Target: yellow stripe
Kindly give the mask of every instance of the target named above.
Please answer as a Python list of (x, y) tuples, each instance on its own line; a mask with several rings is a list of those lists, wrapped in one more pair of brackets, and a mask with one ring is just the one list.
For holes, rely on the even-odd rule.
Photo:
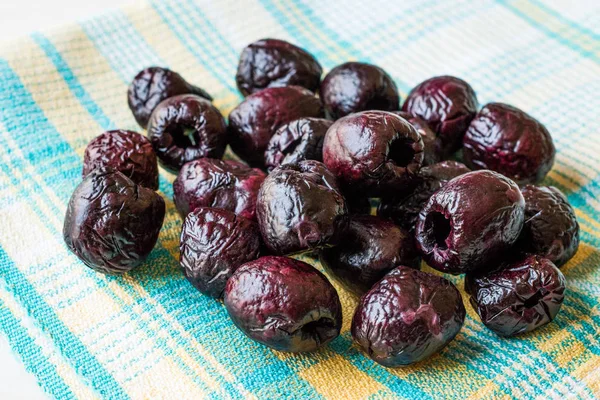
[[(143, 354), (152, 349), (161, 349), (136, 322), (129, 319), (121, 322), (117, 319), (111, 326), (117, 329), (98, 338), (95, 333), (89, 331), (90, 327), (99, 327), (110, 318), (121, 313), (122, 309), (114, 300), (103, 291), (97, 289), (93, 293), (87, 296), (85, 300), (77, 302), (68, 307), (60, 306), (61, 294), (54, 296), (47, 296), (46, 300), (64, 324), (81, 339), (84, 344), (114, 378), (122, 385), (137, 370), (141, 370), (145, 367), (151, 368), (147, 374), (153, 374), (156, 381), (164, 381), (164, 376), (152, 366), (159, 359), (167, 358), (167, 354), (153, 355), (152, 350), (145, 358)], [(93, 280), (81, 275), (74, 265), (84, 268), (73, 255), (67, 254), (62, 243), (58, 243), (55, 238), (47, 229), (48, 221), (42, 223), (27, 205), (17, 203), (0, 210), (0, 216), (5, 227), (9, 228), (13, 233), (12, 237), (1, 236), (0, 243), (7, 253), (15, 262), (17, 268), (29, 277), (34, 266), (48, 263), (48, 257), (62, 256), (63, 262), (55, 265), (53, 269), (63, 272), (61, 282), (78, 279), (82, 281), (81, 287), (95, 287)], [(204, 394), (195, 387), (180, 387), (187, 378), (185, 373), (178, 368), (174, 368), (169, 372), (173, 380), (165, 383), (163, 395), (167, 396), (173, 390), (190, 390), (200, 396)], [(23, 250), (23, 242), (18, 238), (28, 237), (32, 242), (43, 244), (34, 249)], [(40, 293), (53, 286), (54, 282), (32, 282)], [(125, 369), (122, 364), (128, 360), (124, 358), (139, 357), (138, 361)], [(122, 353), (117, 350), (127, 348), (127, 351)], [(115, 351), (106, 351), (114, 345)], [(113, 345), (121, 340), (121, 344)]]
[[(67, 129), (72, 126), (81, 127), (93, 127), (93, 131), (98, 132), (100, 129), (70, 92), (57, 72), (34, 43), (29, 43), (20, 54), (24, 61), (17, 57), (8, 60), (14, 70), (22, 70), (21, 65), (27, 60), (29, 67), (36, 72), (20, 75), (23, 84), (31, 93), (37, 103), (42, 109), (49, 120), (62, 132), (67, 132), (66, 139), (72, 141), (76, 141), (76, 132), (82, 132), (78, 129), (74, 130)], [(46, 214), (49, 223), (54, 224), (58, 230), (62, 227), (62, 215), (58, 216), (49, 211), (44, 202), (39, 196), (32, 195)], [(61, 210), (66, 206), (48, 190), (33, 171), (33, 167), (27, 163), (25, 163), (27, 169), (44, 190), (48, 192), (50, 198)], [(127, 294), (120, 285), (113, 284), (109, 287), (115, 291), (115, 295), (119, 298), (128, 298)], [(34, 90), (38, 86), (43, 84), (52, 81), (56, 87), (46, 90)], [(63, 93), (59, 101), (49, 95), (53, 93)], [(176, 329), (183, 330), (178, 324), (173, 324), (172, 318), (168, 317), (163, 309), (163, 316), (167, 316)], [(87, 318), (92, 318), (96, 316), (94, 310), (90, 309)], [(206, 382), (209, 387), (217, 385), (212, 378), (210, 381)], [(87, 287), (95, 285), (91, 282), (84, 282), (80, 284)], [(79, 320), (73, 320), (66, 324), (72, 328), (72, 324), (77, 324)], [(8, 143), (13, 139), (5, 133)], [(15, 174), (18, 178), (21, 174), (15, 168)], [(55, 247), (62, 248), (62, 245), (57, 243)], [(178, 370), (181, 375), (185, 375), (184, 371)], [(81, 155), (84, 149), (76, 151)], [(22, 237), (27, 237), (27, 233), (23, 232)], [(28, 185), (27, 180), (23, 180), (25, 185)], [(29, 192), (35, 193), (32, 187)], [(38, 242), (46, 243), (46, 239)], [(201, 368), (198, 364), (194, 369)], [(137, 341), (142, 342), (141, 336)], [(37, 60), (36, 64), (30, 61)], [(38, 223), (31, 221), (32, 225)], [(57, 301), (58, 297), (51, 299)], [(19, 266), (29, 265), (26, 263)], [(22, 214), (16, 212), (15, 215)], [(32, 217), (34, 212), (30, 212)], [(62, 292), (59, 297), (63, 297)], [(92, 326), (89, 322), (87, 326)]]
[(587, 224), (591, 225), (592, 229), (588, 229), (587, 231), (595, 236), (597, 236), (600, 231), (600, 223), (579, 209), (575, 209), (575, 212), (576, 216), (579, 220), (583, 220)]
[(496, 398), (492, 395), (500, 391), (500, 387), (492, 380), (489, 380), (486, 384), (474, 393), (469, 396), (466, 400), (474, 400), (487, 399)]
[(588, 352), (590, 356), (589, 360), (574, 371), (573, 370), (572, 374), (576, 380), (577, 379), (582, 382), (593, 392), (596, 397), (600, 398), (600, 356), (596, 355), (592, 353)]
[[(143, 14), (131, 9), (123, 10), (131, 23), (152, 48), (160, 58), (168, 62), (169, 66), (180, 73), (192, 83), (204, 88), (213, 95), (214, 99), (213, 103), (218, 107), (225, 117), (237, 104), (242, 97), (237, 93), (233, 93), (197, 60), (195, 55), (188, 50), (166, 24), (154, 8), (148, 7)], [(185, 16), (186, 20), (193, 25), (199, 22), (192, 20), (189, 16)], [(232, 83), (235, 71), (231, 71)]]
[(568, 368), (568, 363), (574, 362), (582, 356), (586, 352), (586, 348), (582, 343), (577, 340), (573, 338), (574, 342), (570, 345), (560, 349), (557, 353), (554, 358), (558, 365), (563, 368)]
[[(573, 88), (587, 84), (600, 74), (600, 66), (587, 60), (583, 60), (539, 79), (531, 81), (509, 94), (504, 101), (514, 104), (525, 110), (529, 110), (540, 107), (548, 102), (548, 99), (555, 97), (558, 90), (562, 90), (561, 82), (569, 82), (569, 86)], [(593, 134), (588, 134), (584, 141), (583, 137), (582, 142), (589, 146), (598, 146), (598, 140), (593, 138)], [(560, 135), (568, 138), (577, 137), (574, 132), (569, 131), (551, 132), (554, 135)], [(544, 123), (548, 123), (551, 121), (540, 121)]]
[[(531, 358), (526, 360), (517, 359), (513, 360), (511, 365), (502, 368), (496, 379), (500, 379), (505, 387), (514, 387), (514, 382), (518, 382), (514, 371), (519, 371), (524, 375), (528, 375), (532, 383), (538, 387), (543, 386), (539, 381), (543, 380), (551, 385), (555, 384), (553, 379), (551, 379), (545, 371), (539, 371), (537, 375), (530, 375), (528, 371), (536, 367)], [(487, 329), (480, 321), (478, 316), (475, 314), (470, 318), (466, 318), (462, 332), (476, 338), (483, 333), (481, 332)], [(533, 388), (525, 381), (519, 381), (518, 384), (533, 398), (535, 394)], [(503, 351), (502, 347), (500, 343), (492, 343), (493, 351)], [(469, 299), (465, 292), (461, 288), (461, 293), (465, 301)], [(470, 305), (465, 305), (468, 311), (473, 309)]]
[[(322, 32), (321, 27), (318, 26), (300, 10), (298, 8), (293, 2), (286, 2), (285, 4), (278, 0), (273, 0), (273, 3), (278, 10), (292, 21), (296, 19), (299, 21), (291, 23), (303, 26), (300, 29), (306, 33), (306, 37), (311, 41), (314, 46), (320, 48), (324, 53), (328, 53), (336, 63), (340, 63), (354, 60), (357, 58), (331, 38)], [(326, 46), (323, 44), (328, 44), (329, 48)], [(331, 51), (332, 47), (335, 51)]]
[(27, 313), (13, 296), (13, 295), (4, 289), (4, 287), (0, 287), (0, 299), (7, 307), (16, 319), (20, 321), (22, 327), (26, 329), (27, 333), (40, 348), (43, 355), (51, 364), (55, 366), (57, 373), (74, 394), (76, 398), (83, 399), (100, 399), (100, 396), (91, 388), (86, 385), (86, 379), (80, 376), (64, 358), (61, 353), (53, 344), (52, 339), (47, 336), (45, 332), (38, 328), (34, 322), (30, 321)]
[[(572, 259), (568, 263), (564, 265), (561, 269), (566, 275), (573, 269), (582, 267), (582, 265), (588, 265), (592, 268), (595, 268), (594, 261), (590, 258), (593, 256), (596, 260), (600, 260), (600, 251), (596, 248), (586, 243), (581, 242), (579, 246), (578, 250)], [(588, 262), (588, 258), (593, 261), (590, 263)]]
[[(80, 81), (86, 88), (91, 97), (98, 101), (99, 106), (103, 108), (110, 119), (118, 123), (131, 123), (131, 117), (123, 94), (123, 107), (114, 107), (114, 99), (104, 93), (104, 85), (95, 84), (91, 81), (98, 81), (98, 76), (103, 76), (102, 80), (112, 91), (119, 87), (119, 92), (126, 93), (126, 85), (110, 68), (107, 62), (97, 54), (89, 54), (84, 58), (79, 57), (78, 52), (68, 51), (69, 44), (58, 41), (55, 45), (72, 68)], [(125, 278), (129, 284), (160, 311), (161, 316), (167, 321), (185, 338), (193, 343), (192, 350), (199, 354), (229, 382), (233, 384), (247, 397), (253, 396), (236, 383), (236, 379), (204, 348), (190, 336), (188, 332), (161, 307), (153, 301), (145, 290), (136, 281)], [(180, 218), (171, 200), (163, 195), (168, 208), (164, 226), (172, 226), (172, 229), (163, 229), (161, 233), (160, 242), (170, 253), (174, 258), (178, 260)], [(90, 118), (84, 110), (78, 116), (82, 121), (72, 121), (64, 122), (50, 113), (46, 113), (68, 142), (73, 143), (80, 141), (81, 131), (70, 131), (66, 129), (73, 124), (77, 126), (85, 125)], [(117, 296), (125, 299), (129, 296), (120, 285), (112, 282), (109, 287), (114, 290)], [(85, 34), (79, 30), (77, 42), (86, 48), (93, 46)], [(190, 369), (198, 371), (203, 368), (196, 362), (187, 364), (195, 358), (190, 354), (183, 358)], [(199, 375), (207, 380), (208, 387), (218, 387), (216, 381), (205, 373)], [(37, 104), (45, 110), (48, 104), (41, 99), (36, 99)], [(85, 146), (83, 145), (76, 149), (78, 154), (83, 154)], [(51, 77), (61, 85), (62, 81), (60, 76)], [(70, 95), (69, 89), (64, 87), (58, 90)], [(87, 58), (96, 60), (91, 68)], [(179, 347), (176, 351), (183, 354), (186, 349)], [(162, 174), (169, 175), (172, 181), (173, 175), (166, 173), (161, 169)], [(89, 134), (90, 139), (98, 133), (94, 132)], [(77, 103), (76, 99), (72, 98), (70, 102)], [(52, 68), (48, 68), (48, 73), (52, 72)]]
[(337, 400), (338, 399), (362, 399), (381, 391), (388, 391), (386, 387), (375, 381), (367, 374), (358, 370), (347, 360), (341, 356), (333, 353), (330, 357), (319, 360), (316, 364), (304, 369), (297, 374), (307, 381), (322, 395), (327, 399)]
[[(288, 17), (292, 24), (297, 25), (299, 30), (303, 30), (307, 37), (315, 47), (320, 48), (323, 52), (328, 54), (336, 64), (352, 61), (365, 61), (363, 60), (357, 60), (356, 55), (351, 52), (329, 36), (323, 32), (321, 27), (315, 24), (303, 11), (298, 8), (294, 2), (281, 2), (281, 0), (273, 0), (273, 4), (280, 12)], [(407, 93), (402, 92), (399, 88), (399, 93), (401, 97), (406, 97)], [(324, 43), (328, 44), (329, 47), (325, 46)]]
[[(576, 44), (587, 51), (594, 54), (598, 57), (600, 57), (600, 51), (597, 50), (597, 40), (583, 32), (577, 31), (573, 31), (571, 27), (560, 20), (553, 15), (538, 7), (533, 3), (523, 0), (517, 0), (510, 2), (514, 7), (548, 29), (560, 36)], [(568, 36), (565, 35), (566, 31), (570, 33)]]
[[(101, 57), (94, 44), (79, 25), (75, 25), (62, 35), (55, 35), (49, 39), (64, 60), (69, 66), (80, 83), (94, 101), (110, 118), (121, 129), (126, 129), (137, 131), (141, 129), (137, 124), (128, 107), (126, 95), (128, 86), (112, 68), (105, 58)], [(69, 139), (90, 139), (101, 133), (101, 130), (95, 131), (78, 131), (64, 132), (65, 138), (69, 133)], [(82, 142), (82, 149), (88, 143)]]

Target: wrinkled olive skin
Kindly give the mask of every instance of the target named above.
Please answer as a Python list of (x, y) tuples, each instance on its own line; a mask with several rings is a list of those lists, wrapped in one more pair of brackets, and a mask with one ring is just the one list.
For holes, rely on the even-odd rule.
[(266, 256), (247, 263), (238, 268), (227, 283), (224, 296), (224, 302), (229, 315), (236, 326), (251, 339), (277, 350), (287, 352), (302, 352), (313, 351), (326, 344), (339, 335), (342, 322), (342, 309), (337, 292), (321, 272), (303, 262), (282, 256)]
[(259, 192), (256, 209), (259, 226), (265, 247), (274, 255), (283, 255), (315, 250), (335, 244), (337, 234), (345, 222), (347, 211), (345, 201), (337, 186), (334, 176), (328, 171), (322, 163), (312, 160), (307, 160), (296, 164), (285, 164), (272, 171), (264, 181)]
[(313, 117), (318, 118), (323, 117), (323, 109), (320, 101), (310, 90), (294, 86), (268, 88), (249, 96), (232, 111), (229, 116), (229, 123), (230, 145), (235, 154), (252, 166), (264, 168), (265, 164), (264, 154), (271, 138), (280, 127), (285, 124), (303, 117)]
[(446, 346), (459, 332), (464, 322), (465, 310), (460, 293), (451, 282), (441, 277), (403, 266), (399, 266), (371, 288), (361, 299), (353, 318), (351, 332), (355, 341), (371, 359), (387, 367), (399, 367), (409, 365), (426, 359)]
[(184, 164), (190, 161), (205, 157), (214, 158), (222, 158), (227, 144), (227, 127), (224, 119), (220, 112), (207, 100), (195, 95), (181, 95), (169, 98), (158, 105), (152, 114), (148, 126), (147, 134), (162, 166), (171, 172), (177, 173)]
[(256, 224), (250, 220), (223, 209), (201, 207), (188, 214), (183, 223), (180, 244), (180, 264), (183, 272), (188, 281), (202, 293), (215, 298), (221, 298), (223, 294), (227, 280), (242, 264), (257, 259), (260, 251), (260, 235)]
[(241, 53), (236, 76), (237, 87), (244, 96), (254, 93), (269, 87), (300, 86), (314, 92), (319, 88), (320, 80), (322, 73), (322, 68), (314, 56), (302, 49), (286, 41), (275, 39), (262, 39), (248, 45)]
[(432, 195), (420, 212), (415, 231), (417, 246), (424, 260), (432, 267), (440, 271), (455, 274), (459, 274), (477, 270), (489, 269), (511, 248), (518, 238), (523, 226), (525, 203), (518, 186), (511, 180), (493, 171), (483, 170), (466, 173), (453, 179)]
[(133, 131), (121, 130), (111, 130), (103, 133), (89, 142), (84, 154), (82, 177), (86, 177), (92, 170), (100, 168), (109, 168), (120, 172), (138, 184), (157, 191), (159, 176), (157, 158), (149, 141), (142, 135)]
[(403, 105), (402, 110), (413, 116), (422, 118), (436, 134), (440, 141), (440, 148), (443, 152), (445, 158), (449, 156), (462, 146), (462, 139), (471, 121), (477, 112), (478, 104), (475, 92), (469, 84), (463, 80), (452, 76), (437, 76), (424, 81), (412, 89)]
[(404, 229), (412, 233), (415, 228), (419, 214), (424, 205), (435, 192), (442, 187), (450, 180), (465, 173), (470, 172), (470, 169), (463, 164), (455, 161), (445, 161), (424, 167), (419, 172), (416, 186), (409, 189), (400, 191), (393, 196), (386, 197), (382, 198), (377, 210), (377, 215), (384, 218), (391, 219), (395, 223)]
[(550, 260), (559, 268), (571, 259), (577, 251), (579, 246), (579, 226), (573, 209), (562, 192), (556, 187), (527, 185), (521, 189), (525, 202), (525, 222), (519, 242), (521, 250), (525, 253), (537, 254)]
[(325, 249), (320, 252), (321, 263), (327, 272), (338, 280), (348, 290), (359, 296), (367, 291), (388, 272), (400, 265), (418, 269), (420, 265), (420, 259), (415, 247), (412, 235), (388, 221), (375, 216), (365, 215), (356, 215), (350, 217), (346, 228), (341, 232), (338, 246)]
[(417, 131), (421, 136), (424, 146), (424, 153), (423, 166), (435, 164), (443, 160), (445, 156), (442, 143), (435, 133), (424, 120), (418, 117), (412, 116), (409, 113), (402, 111), (393, 112), (408, 121)]
[(120, 172), (106, 169), (95, 169), (87, 175), (75, 190), (68, 204), (63, 230), (63, 235), (67, 248), (89, 267), (100, 272), (112, 274), (126, 273), (142, 263), (151, 252), (157, 241), (165, 213), (165, 203), (161, 196), (152, 190), (138, 185)]
[(175, 205), (182, 218), (198, 207), (211, 207), (224, 209), (251, 220), (256, 220), (255, 211), (258, 192), (267, 174), (258, 169), (249, 167), (239, 162), (206, 158), (204, 158), (184, 164), (173, 184), (174, 200)]
[(362, 111), (372, 110), (395, 111), (399, 110), (400, 99), (396, 85), (391, 77), (381, 68), (370, 64), (355, 62), (347, 62), (332, 69), (326, 76), (321, 84), (320, 95), (323, 101), (327, 115), (335, 120), (350, 114)]
[(473, 308), (478, 314), (484, 324), (498, 335), (508, 337), (531, 331), (552, 321), (559, 311), (563, 301), (565, 289), (565, 278), (558, 268), (548, 259), (535, 255), (530, 255), (523, 259), (513, 263), (503, 269), (484, 275), (467, 275), (465, 281), (465, 290), (471, 296), (470, 301)]
[(270, 140), (265, 153), (265, 161), (268, 170), (272, 170), (282, 164), (295, 163), (305, 160), (313, 160), (322, 161), (322, 150), (324, 138), (327, 131), (333, 122), (322, 118), (301, 118), (283, 125), (279, 128)]
[(488, 169), (496, 171), (512, 179), (519, 184), (534, 183), (541, 182), (553, 166), (555, 155), (555, 149), (551, 135), (545, 127), (538, 121), (524, 112), (512, 106), (500, 103), (489, 103), (482, 108), (472, 121), (464, 137), (464, 143), (463, 156), (466, 164), (473, 169)]
[(146, 129), (148, 122), (153, 111), (161, 102), (171, 97), (184, 94), (193, 94), (212, 101), (212, 97), (207, 92), (200, 88), (186, 82), (181, 75), (168, 69), (159, 67), (149, 67), (139, 72), (133, 80), (128, 89), (128, 105), (138, 123), (142, 128)]
[(381, 111), (366, 111), (347, 116), (336, 121), (327, 132), (323, 146), (323, 162), (336, 177), (344, 190), (350, 192), (358, 192), (368, 196), (377, 197), (399, 190), (412, 183), (423, 162), (423, 141), (413, 126), (404, 119), (392, 113)]

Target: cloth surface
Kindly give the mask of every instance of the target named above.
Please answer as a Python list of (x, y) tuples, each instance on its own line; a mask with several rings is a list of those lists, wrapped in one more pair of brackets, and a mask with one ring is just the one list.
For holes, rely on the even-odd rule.
[[(399, 2), (373, 1), (324, 2), (301, 0), (147, 2), (47, 34), (35, 33), (0, 51), (0, 328), (21, 360), (51, 397), (62, 399), (332, 398), (600, 398), (600, 128), (600, 2), (564, 0), (408, 1)], [(232, 325), (222, 304), (200, 294), (184, 279), (178, 268), (178, 240), (181, 223), (172, 202), (172, 175), (161, 170), (160, 192), (167, 201), (168, 211), (158, 244), (146, 264), (124, 277), (104, 276), (87, 268), (64, 246), (61, 230), (68, 199), (81, 178), (82, 156), (87, 142), (109, 128), (139, 129), (126, 104), (126, 88), (136, 72), (149, 65), (167, 66), (181, 73), (186, 79), (208, 90), (225, 116), (241, 100), (234, 78), (239, 53), (245, 45), (264, 36), (289, 40), (312, 52), (327, 70), (350, 59), (379, 64), (394, 77), (404, 99), (412, 86), (433, 75), (452, 74), (467, 80), (475, 88), (481, 105), (495, 100), (516, 105), (542, 121), (552, 133), (557, 149), (556, 163), (545, 181), (565, 191), (579, 218), (582, 242), (576, 257), (563, 268), (569, 286), (557, 320), (534, 333), (511, 339), (501, 339), (483, 326), (464, 297), (468, 317), (456, 340), (439, 354), (416, 366), (393, 370), (374, 364), (353, 346), (348, 328), (356, 300), (338, 287), (344, 309), (344, 326), (341, 336), (316, 354), (294, 355), (279, 353), (250, 341)], [(462, 289), (463, 277), (449, 277)]]

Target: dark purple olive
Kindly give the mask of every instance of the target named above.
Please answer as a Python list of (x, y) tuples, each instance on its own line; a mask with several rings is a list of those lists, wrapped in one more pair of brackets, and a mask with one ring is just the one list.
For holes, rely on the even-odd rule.
[(180, 264), (185, 276), (200, 292), (215, 298), (221, 298), (228, 278), (243, 264), (259, 258), (260, 242), (260, 235), (255, 223), (248, 219), (223, 209), (201, 207), (188, 214), (183, 223), (180, 244)]
[(319, 87), (322, 68), (314, 56), (302, 49), (286, 41), (275, 39), (262, 39), (248, 45), (241, 53), (236, 76), (237, 87), (244, 96), (254, 93), (269, 87), (301, 86), (315, 93)]
[(327, 132), (323, 146), (323, 162), (336, 176), (345, 191), (352, 192), (374, 197), (397, 191), (412, 183), (423, 161), (423, 141), (413, 126), (404, 119), (394, 114), (381, 111), (367, 111), (347, 116), (336, 121)]
[(104, 169), (95, 169), (87, 175), (74, 191), (68, 205), (63, 228), (63, 235), (67, 248), (89, 267), (99, 272), (117, 274), (128, 272), (143, 262), (156, 244), (165, 214), (165, 203), (161, 196), (150, 189), (138, 185), (120, 172)]
[(265, 160), (267, 168), (271, 170), (282, 164), (295, 163), (305, 160), (313, 160), (322, 161), (322, 153), (323, 141), (326, 133), (333, 122), (325, 119), (317, 118), (301, 118), (283, 125), (279, 128), (270, 140), (265, 153)]
[(417, 131), (420, 134), (424, 144), (424, 155), (423, 166), (431, 165), (442, 161), (445, 157), (443, 149), (443, 145), (435, 133), (424, 120), (418, 117), (412, 116), (409, 113), (402, 111), (393, 112), (408, 121)]
[(579, 244), (579, 226), (573, 209), (562, 192), (557, 188), (549, 186), (536, 187), (530, 184), (521, 189), (525, 202), (525, 222), (519, 243), (521, 250), (526, 253), (537, 254), (549, 259), (559, 268), (572, 258), (578, 250)]
[(250, 338), (279, 351), (292, 352), (300, 352), (313, 351), (326, 344), (339, 335), (342, 322), (342, 310), (338, 294), (323, 274), (308, 264), (287, 257), (267, 256), (247, 263), (238, 268), (227, 283), (224, 296), (224, 302), (229, 315), (237, 327)]
[(140, 71), (133, 80), (128, 89), (128, 104), (136, 120), (141, 127), (145, 129), (153, 111), (162, 101), (174, 96), (185, 94), (193, 94), (212, 101), (212, 97), (207, 92), (200, 88), (186, 82), (181, 75), (168, 69), (159, 67), (150, 67)]
[(428, 264), (439, 271), (456, 274), (493, 268), (517, 240), (523, 226), (525, 202), (517, 185), (511, 180), (495, 172), (484, 170), (463, 174), (453, 179), (432, 195), (420, 212), (415, 232), (417, 247)]
[(446, 346), (459, 332), (464, 322), (465, 310), (460, 293), (451, 282), (441, 277), (406, 267), (400, 266), (388, 274), (362, 297), (353, 318), (351, 331), (354, 339), (367, 355), (376, 362), (387, 367), (397, 367), (409, 365), (426, 359)]
[(440, 141), (440, 148), (444, 154), (444, 158), (449, 156), (461, 147), (463, 137), (471, 121), (477, 112), (478, 104), (475, 92), (469, 84), (461, 79), (450, 76), (437, 76), (424, 81), (412, 89), (401, 109), (413, 116), (422, 118), (437, 135)]
[(327, 272), (338, 280), (344, 287), (357, 295), (361, 295), (367, 291), (386, 274), (400, 265), (419, 269), (420, 260), (413, 241), (413, 236), (406, 231), (389, 221), (371, 215), (356, 215), (349, 217), (347, 227), (339, 234), (339, 245), (322, 250), (320, 254), (321, 263)]
[(159, 176), (157, 158), (150, 143), (147, 138), (136, 132), (124, 130), (111, 130), (103, 133), (92, 140), (85, 149), (83, 164), (83, 178), (93, 170), (100, 168), (109, 168), (120, 172), (138, 184), (154, 190), (158, 190), (158, 180)]
[(294, 86), (268, 88), (249, 96), (232, 111), (229, 116), (229, 122), (230, 144), (233, 151), (251, 166), (264, 168), (265, 164), (264, 154), (271, 138), (282, 125), (303, 117), (314, 117), (318, 118), (323, 116), (323, 109), (320, 101), (310, 90)]
[(508, 337), (531, 331), (552, 321), (559, 311), (563, 301), (565, 289), (565, 278), (558, 268), (548, 259), (536, 255), (532, 255), (509, 265), (503, 269), (484, 275), (467, 275), (465, 282), (465, 289), (470, 296), (470, 301), (473, 308), (487, 327), (499, 335)]
[(327, 114), (333, 119), (337, 119), (353, 113), (369, 110), (395, 111), (399, 109), (400, 99), (397, 88), (392, 78), (381, 68), (370, 64), (357, 62), (347, 62), (336, 67), (327, 74), (321, 85), (320, 92)]
[(336, 234), (345, 221), (347, 210), (344, 199), (337, 186), (335, 179), (322, 163), (312, 160), (307, 160), (296, 164), (285, 164), (272, 171), (263, 182), (259, 192), (256, 209), (259, 226), (265, 246), (272, 254), (283, 255), (315, 250), (331, 245), (336, 239)]
[(348, 210), (349, 214), (360, 215), (370, 215), (372, 208), (371, 203), (369, 198), (358, 194), (353, 194), (343, 193)]
[(180, 95), (168, 99), (159, 104), (154, 111), (149, 121), (147, 134), (162, 166), (169, 171), (176, 173), (187, 162), (206, 157), (211, 158), (222, 158), (227, 142), (227, 128), (223, 116), (209, 101), (195, 95)]
[(450, 180), (454, 178), (471, 171), (464, 164), (454, 161), (444, 161), (436, 164), (423, 167), (419, 172), (416, 186), (408, 188), (408, 190), (400, 190), (392, 196), (382, 198), (377, 211), (377, 215), (391, 220), (404, 229), (413, 233), (421, 210), (425, 204), (433, 194)]
[(524, 112), (512, 106), (500, 103), (489, 103), (482, 108), (472, 121), (465, 135), (463, 155), (466, 164), (473, 169), (488, 169), (496, 171), (514, 180), (520, 184), (541, 182), (553, 166), (555, 155), (555, 149), (551, 135), (545, 127), (538, 121)]
[(184, 217), (198, 207), (213, 207), (231, 211), (238, 215), (252, 220), (256, 220), (255, 211), (258, 192), (266, 174), (258, 169), (249, 167), (239, 162), (206, 158), (204, 158), (184, 164), (173, 184), (174, 200), (175, 205), (181, 216)]

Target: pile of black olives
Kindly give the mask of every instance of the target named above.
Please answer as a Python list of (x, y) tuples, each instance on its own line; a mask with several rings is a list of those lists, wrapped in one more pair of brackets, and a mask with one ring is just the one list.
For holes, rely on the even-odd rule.
[[(442, 273), (465, 274), (465, 290), (473, 308), (487, 327), (505, 338), (530, 331), (552, 321), (562, 305), (566, 281), (559, 268), (575, 255), (579, 244), (579, 225), (565, 196), (555, 187), (538, 186), (554, 164), (555, 148), (547, 128), (523, 111), (503, 103), (490, 103), (480, 108), (472, 86), (453, 76), (436, 76), (417, 85), (402, 103), (393, 79), (382, 68), (357, 61), (336, 66), (321, 81), (322, 67), (310, 53), (284, 41), (265, 38), (243, 49), (235, 79), (244, 100), (230, 112), (227, 123), (208, 93), (167, 68), (149, 67), (135, 77), (128, 91), (128, 106), (147, 136), (124, 130), (107, 131), (91, 141), (85, 151), (83, 177), (69, 202), (63, 233), (67, 247), (92, 269), (105, 273), (123, 274), (141, 264), (155, 246), (165, 215), (165, 202), (158, 192), (158, 165), (175, 174), (174, 203), (183, 220), (180, 242), (180, 264), (183, 275), (202, 293), (223, 301), (234, 324), (250, 338), (277, 350), (290, 352), (313, 351), (339, 336), (342, 324), (342, 305), (330, 278), (354, 295), (361, 296), (352, 320), (351, 333), (356, 343), (373, 360), (389, 368), (408, 365), (427, 358), (447, 345), (460, 332), (466, 313), (461, 293), (447, 278), (420, 270), (421, 260)], [(309, 253), (319, 258), (324, 272), (292, 256)], [(240, 160), (221, 160), (228, 144)]]

